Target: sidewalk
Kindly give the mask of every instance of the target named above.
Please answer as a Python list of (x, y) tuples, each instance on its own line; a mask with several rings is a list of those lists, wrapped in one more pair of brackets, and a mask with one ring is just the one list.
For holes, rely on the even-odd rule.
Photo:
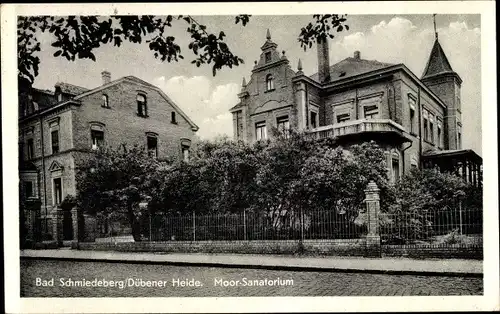
[(356, 272), (394, 274), (432, 275), (451, 276), (468, 276), (481, 277), (483, 270), (483, 261), (479, 260), (449, 259), (435, 259), (419, 260), (403, 258), (361, 258), (329, 256), (323, 257), (272, 255), (230, 254), (198, 254), (166, 253), (162, 254), (156, 253), (133, 253), (110, 251), (84, 251), (68, 249), (60, 249), (58, 250), (22, 250), (19, 255), (23, 258), (87, 261), (164, 264), (184, 266), (198, 266), (271, 269), (278, 270), (305, 271)]

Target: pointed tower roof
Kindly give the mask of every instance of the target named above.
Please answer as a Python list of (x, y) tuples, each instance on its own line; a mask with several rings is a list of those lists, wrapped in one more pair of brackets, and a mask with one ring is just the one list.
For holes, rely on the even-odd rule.
[(269, 29), (267, 29), (266, 34), (266, 39), (265, 43), (261, 47), (262, 51), (258, 63), (257, 60), (253, 68), (252, 72), (260, 71), (260, 70), (269, 68), (271, 66), (275, 66), (283, 63), (288, 64), (289, 62), (285, 55), (284, 50), (282, 57), (277, 50), (278, 45), (271, 40), (271, 34)]
[(275, 49), (277, 46), (277, 44), (272, 41), (271, 38), (271, 34), (269, 29), (267, 29), (266, 37), (266, 41), (262, 47), (261, 46), (261, 50), (265, 51), (266, 50)]
[(452, 68), (447, 58), (445, 53), (438, 40), (437, 35), (427, 63), (427, 64), (423, 73), (422, 79), (430, 77), (441, 74), (453, 74), (458, 75)]

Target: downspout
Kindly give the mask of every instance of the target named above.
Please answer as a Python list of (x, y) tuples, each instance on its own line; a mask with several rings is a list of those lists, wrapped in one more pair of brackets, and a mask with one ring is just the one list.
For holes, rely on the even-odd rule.
[(41, 142), (41, 153), (43, 181), (44, 200), (45, 214), (45, 229), (48, 234), (48, 225), (47, 221), (48, 217), (47, 205), (46, 176), (45, 160), (44, 153), (44, 141), (43, 126), (43, 122), (41, 114), (40, 117), (40, 122)]
[(422, 116), (421, 99), (421, 89), (419, 86), (418, 91), (417, 98), (418, 104), (417, 102), (418, 114), (418, 126), (419, 146), (419, 169), (422, 169), (422, 133), (421, 135), (422, 129), (421, 131), (422, 125), (421, 126), (422, 122), (421, 114)]
[(359, 107), (358, 91), (358, 87), (356, 87), (355, 90), (355, 102), (354, 106), (355, 114), (355, 119), (353, 120), (358, 120), (359, 118), (359, 110), (358, 105)]
[[(305, 111), (304, 113), (306, 118), (305, 121), (305, 130), (309, 130), (310, 123), (309, 122), (309, 99), (308, 88), (308, 84), (305, 84), (305, 103), (304, 105)], [(319, 115), (319, 112), (318, 113)]]
[(410, 141), (410, 145), (407, 147), (403, 149), (402, 149), (401, 153), (402, 157), (402, 161), (403, 175), (404, 175), (406, 171), (405, 170), (405, 151), (411, 147), (412, 147), (413, 143), (413, 141)]

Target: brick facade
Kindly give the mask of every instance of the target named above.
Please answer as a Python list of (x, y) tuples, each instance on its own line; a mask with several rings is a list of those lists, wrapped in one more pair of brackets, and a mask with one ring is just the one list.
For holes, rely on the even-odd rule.
[[(19, 122), (19, 140), (21, 156), (21, 165), (30, 164), (36, 169), (39, 179), (32, 183), (41, 203), (42, 230), (55, 236), (53, 229), (44, 219), (49, 218), (52, 224), (57, 224), (58, 203), (67, 195), (76, 195), (75, 170), (86, 157), (93, 152), (92, 131), (96, 126), (104, 135), (103, 145), (117, 147), (121, 144), (147, 146), (147, 135), (155, 137), (157, 144), (157, 155), (158, 159), (179, 160), (182, 156), (182, 146), (189, 146), (198, 128), (159, 88), (134, 77), (126, 77), (113, 81), (105, 80), (105, 84), (91, 90), (76, 87), (72, 89), (67, 88), (70, 84), (56, 84), (56, 93), (46, 92), (47, 97), (53, 98), (53, 106), (39, 107), (38, 111), (30, 112), (26, 115), (21, 114)], [(137, 94), (145, 96), (147, 107), (147, 116), (138, 115)], [(29, 171), (20, 169), (20, 182), (33, 181), (33, 177)], [(20, 105), (28, 106), (30, 98), (20, 96)], [(108, 106), (103, 106), (103, 95), (107, 96)], [(58, 94), (64, 94), (64, 97), (58, 98)], [(27, 148), (32, 144), (33, 148)]]
[[(244, 81), (239, 97), (241, 102), (232, 108), (234, 133), (235, 139), (251, 142), (255, 141), (259, 122), (265, 122), (269, 138), (269, 127), (276, 125), (279, 116), (288, 116), (291, 128), (312, 133), (318, 132), (318, 127), (323, 130), (330, 128), (334, 129), (360, 120), (369, 119), (379, 120), (382, 126), (388, 119), (397, 125), (394, 130), (387, 130), (389, 135), (399, 133), (397, 136), (375, 136), (377, 132), (373, 132), (374, 136), (352, 137), (342, 144), (346, 146), (372, 139), (376, 140), (386, 150), (388, 167), (390, 177), (402, 175), (412, 167), (422, 167), (421, 157), (428, 152), (461, 148), (458, 138), (460, 124), (460, 79), (455, 72), (436, 73), (430, 71), (440, 71), (437, 65), (442, 61), (434, 59), (443, 57), (438, 43), (431, 53), (425, 75), (432, 75), (421, 80), (402, 64), (389, 64), (376, 61), (362, 59), (359, 51), (354, 52), (353, 56), (330, 67), (328, 43), (323, 41), (318, 44), (318, 73), (308, 77), (303, 74), (300, 59), (297, 71), (292, 70), (284, 53), (280, 56), (268, 31), (267, 42), (261, 47), (262, 53), (253, 70), (248, 85)], [(275, 86), (274, 90), (266, 90), (266, 78), (272, 74)], [(398, 175), (394, 172), (399, 167)], [(266, 54), (272, 56), (266, 59)], [(243, 123), (244, 133), (241, 129)]]

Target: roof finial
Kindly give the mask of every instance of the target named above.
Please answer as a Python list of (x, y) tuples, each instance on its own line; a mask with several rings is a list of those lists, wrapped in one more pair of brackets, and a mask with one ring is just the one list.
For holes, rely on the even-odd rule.
[(435, 39), (438, 40), (438, 34), (436, 26), (436, 15), (438, 14), (433, 14), (433, 21), (434, 27)]
[(267, 29), (267, 33), (266, 38), (269, 40), (271, 40), (271, 36), (270, 31), (271, 30)]
[(302, 63), (300, 58), (299, 57), (298, 64), (298, 71), (302, 71), (303, 67), (302, 69)]

